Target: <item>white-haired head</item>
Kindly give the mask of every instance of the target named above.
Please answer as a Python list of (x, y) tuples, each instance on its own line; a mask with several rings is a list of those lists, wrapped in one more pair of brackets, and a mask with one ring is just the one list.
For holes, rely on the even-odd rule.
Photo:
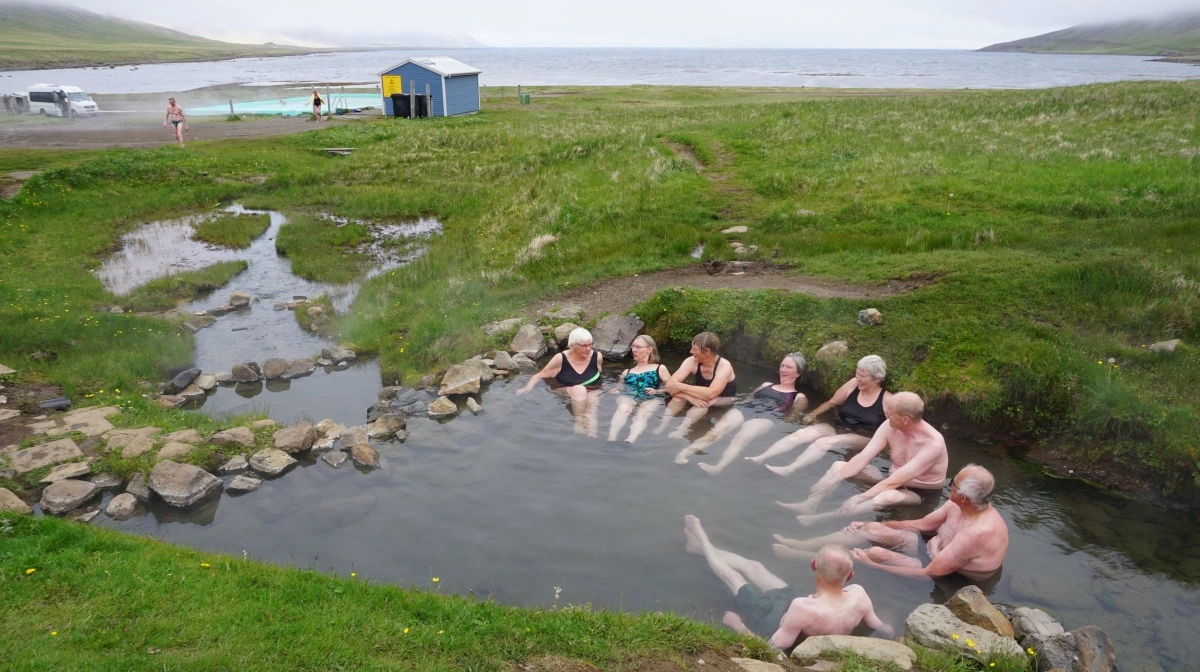
[(586, 329), (582, 327), (578, 327), (570, 332), (568, 339), (568, 347), (572, 348), (582, 342), (586, 342), (591, 343), (593, 340), (592, 334)]

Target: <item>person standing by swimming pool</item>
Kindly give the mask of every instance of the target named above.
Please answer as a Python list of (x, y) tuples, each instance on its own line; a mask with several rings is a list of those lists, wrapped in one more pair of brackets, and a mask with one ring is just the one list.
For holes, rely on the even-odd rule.
[(665, 390), (659, 389), (670, 376), (668, 369), (659, 362), (659, 354), (655, 341), (648, 335), (643, 334), (636, 337), (631, 344), (631, 350), (636, 364), (622, 373), (620, 379), (624, 388), (611, 390), (613, 394), (619, 394), (618, 407), (610, 424), (608, 441), (616, 441), (619, 432), (623, 429), (635, 407), (637, 411), (626, 442), (632, 444), (648, 426), (650, 416), (662, 405), (661, 395), (665, 395)]
[(569, 333), (567, 351), (553, 357), (542, 370), (532, 376), (525, 386), (516, 391), (516, 395), (523, 395), (529, 392), (538, 380), (545, 380), (554, 387), (556, 393), (568, 396), (575, 421), (575, 431), (579, 434), (585, 433), (592, 438), (598, 436), (597, 419), (598, 398), (601, 392), (602, 355), (593, 349), (593, 337), (589, 331), (580, 326)]
[(174, 134), (180, 148), (184, 148), (183, 135), (183, 131), (189, 130), (184, 109), (177, 105), (175, 99), (171, 96), (164, 118), (163, 126), (167, 126), (168, 122), (174, 127)]
[(316, 89), (313, 90), (312, 100), (313, 114), (317, 122), (322, 122), (321, 109), (323, 105), (323, 101)]

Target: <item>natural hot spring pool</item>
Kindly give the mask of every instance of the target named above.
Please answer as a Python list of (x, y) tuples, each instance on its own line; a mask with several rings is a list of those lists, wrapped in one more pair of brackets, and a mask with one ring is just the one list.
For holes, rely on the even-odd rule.
[[(379, 444), (382, 469), (365, 473), (310, 460), (246, 496), (223, 496), (188, 512), (153, 506), (145, 515), (121, 523), (100, 515), (97, 523), (200, 548), (343, 574), (353, 571), (365, 579), (492, 597), (508, 604), (551, 605), (561, 587), (560, 602), (626, 610), (668, 610), (716, 621), (734, 603), (700, 558), (683, 551), (682, 517), (697, 514), (717, 544), (761, 561), (786, 580), (812, 585), (807, 565), (771, 556), (771, 534), (824, 534), (845, 523), (831, 522), (804, 529), (773, 500), (798, 500), (834, 457), (788, 479), (740, 460), (718, 477), (671, 463), (683, 442), (647, 434), (633, 447), (573, 435), (565, 402), (540, 386), (527, 396), (513, 395), (522, 378), (494, 381), (481, 397), (485, 413), (444, 422), (413, 418), (405, 444)], [(950, 427), (951, 474), (968, 462), (982, 463), (997, 476), (995, 503), (1010, 525), (1011, 547), (1000, 577), (984, 587), (993, 601), (1008, 601), (1045, 608), (1071, 628), (1094, 623), (1111, 635), (1123, 670), (1184, 670), (1200, 658), (1200, 556), (1200, 518), (1109, 496), (1080, 483), (1051, 479), (1006, 456), (1002, 447), (971, 441), (972, 429)], [(378, 366), (367, 360), (346, 371), (316, 373), (246, 398), (222, 387), (201, 408), (212, 414), (266, 407), (279, 422), (328, 417), (348, 425), (361, 423), (380, 386)], [(235, 318), (255, 327), (246, 334), (227, 316), (197, 335), (197, 364), (207, 370), (225, 370), (235, 360), (306, 356), (325, 342), (300, 330), (288, 313), (272, 313), (267, 300)], [(854, 578), (869, 591), (882, 618), (897, 626), (918, 603), (943, 600), (961, 584), (936, 585), (861, 568)], [(309, 293), (267, 242), (283, 219), (273, 212), (271, 229), (250, 250), (251, 269), (232, 283), (256, 295)], [(740, 390), (751, 390), (774, 372), (735, 361)], [(615, 403), (607, 396), (600, 411), (602, 437)], [(777, 433), (752, 445), (747, 454), (760, 451)], [(855, 490), (846, 483), (835, 493), (843, 498)]]

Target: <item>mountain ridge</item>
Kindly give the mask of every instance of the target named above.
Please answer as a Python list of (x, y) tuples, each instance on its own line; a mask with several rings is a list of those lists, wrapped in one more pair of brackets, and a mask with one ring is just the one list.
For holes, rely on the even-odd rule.
[(1003, 52), (1138, 55), (1166, 57), (1170, 59), (1180, 58), (1186, 60), (1200, 56), (1200, 12), (1190, 12), (1157, 19), (1136, 19), (1098, 24), (1082, 24), (1040, 35), (990, 45), (979, 50), (985, 52)]

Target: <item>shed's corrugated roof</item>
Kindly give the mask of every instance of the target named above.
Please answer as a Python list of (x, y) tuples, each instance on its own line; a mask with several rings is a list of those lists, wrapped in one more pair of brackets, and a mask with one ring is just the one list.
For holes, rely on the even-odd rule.
[(418, 65), (443, 76), (450, 76), (478, 74), (483, 71), (449, 57), (419, 57), (408, 59), (389, 68), (378, 74), (382, 75), (394, 70), (406, 64), (411, 63)]

